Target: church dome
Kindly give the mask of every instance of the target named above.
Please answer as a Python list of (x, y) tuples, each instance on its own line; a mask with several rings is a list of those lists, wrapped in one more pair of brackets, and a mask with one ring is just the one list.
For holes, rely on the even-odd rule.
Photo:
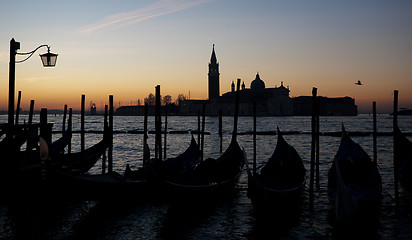
[(256, 78), (252, 81), (251, 85), (251, 89), (254, 90), (260, 90), (265, 89), (265, 84), (260, 78), (259, 73), (257, 73)]

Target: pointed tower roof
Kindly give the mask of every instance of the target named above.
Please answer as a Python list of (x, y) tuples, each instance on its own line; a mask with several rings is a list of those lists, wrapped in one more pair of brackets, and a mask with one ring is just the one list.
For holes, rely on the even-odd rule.
[(210, 62), (212, 64), (217, 64), (217, 60), (214, 48), (215, 44), (213, 44), (213, 48)]

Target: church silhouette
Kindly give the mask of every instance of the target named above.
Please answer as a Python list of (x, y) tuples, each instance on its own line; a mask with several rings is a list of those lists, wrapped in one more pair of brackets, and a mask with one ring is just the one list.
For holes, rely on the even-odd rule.
[[(259, 116), (279, 116), (308, 115), (312, 114), (312, 96), (301, 96), (292, 98), (289, 96), (290, 92), (289, 86), (285, 87), (282, 80), (279, 86), (267, 87), (265, 83), (258, 72), (250, 84), (250, 88), (246, 88), (245, 82), (243, 80), (240, 91), (239, 115), (244, 116), (253, 116), (253, 103), (256, 102), (256, 114)], [(170, 115), (190, 115), (195, 116), (202, 113), (203, 105), (206, 105), (205, 114), (209, 116), (218, 116), (220, 111), (224, 115), (232, 116), (234, 112), (235, 94), (235, 84), (232, 80), (230, 91), (220, 95), (220, 76), (219, 63), (216, 56), (215, 45), (213, 44), (211, 56), (208, 66), (208, 99), (203, 100), (193, 99), (189, 99), (179, 100), (178, 106), (167, 106), (167, 110)], [(331, 98), (323, 97), (319, 97), (320, 115), (357, 115), (357, 107), (353, 98), (349, 97)], [(116, 109), (116, 115), (143, 115), (144, 111), (144, 106), (123, 106)], [(154, 110), (154, 106), (149, 106), (149, 114), (153, 116)], [(167, 111), (164, 108), (163, 112)]]

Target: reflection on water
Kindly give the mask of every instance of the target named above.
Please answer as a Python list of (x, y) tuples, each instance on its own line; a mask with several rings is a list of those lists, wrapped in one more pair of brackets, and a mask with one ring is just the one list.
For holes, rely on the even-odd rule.
[[(241, 177), (237, 194), (234, 198), (216, 204), (194, 203), (190, 205), (169, 205), (162, 203), (132, 203), (83, 201), (79, 202), (59, 201), (51, 203), (34, 204), (33, 199), (26, 199), (12, 212), (8, 212), (7, 203), (0, 198), (0, 239), (77, 239), (85, 237), (91, 239), (267, 239), (342, 239), (348, 237), (346, 229), (340, 229), (329, 219), (330, 209), (326, 193), (328, 169), (339, 146), (340, 138), (331, 136), (320, 136), (320, 189), (315, 194), (315, 204), (313, 214), (309, 211), (307, 194), (305, 194), (300, 211), (292, 215), (290, 211), (257, 211), (247, 197), (247, 175), (245, 171)], [(362, 224), (359, 229), (370, 239), (410, 239), (412, 235), (412, 221), (406, 210), (411, 206), (403, 204), (400, 218), (394, 217), (394, 204), (392, 198), (384, 193), (376, 222), (367, 228)], [(294, 146), (302, 158), (307, 169), (309, 168), (311, 141), (311, 117), (263, 117), (257, 119), (258, 131), (274, 131), (278, 125), (283, 132), (299, 132), (303, 134), (285, 135), (285, 139)], [(114, 135), (113, 170), (123, 173), (126, 163), (136, 168), (142, 164), (142, 134), (123, 133)], [(320, 117), (320, 132), (340, 132), (342, 122), (348, 131), (372, 132), (372, 116), (362, 115), (355, 117)], [(392, 136), (378, 136), (378, 161), (385, 191), (393, 196)], [(219, 156), (220, 140), (218, 134), (218, 117), (206, 117), (206, 131), (212, 133), (205, 136), (205, 158)], [(276, 145), (276, 136), (266, 135), (257, 135), (257, 152), (258, 166), (262, 165), (271, 155)], [(169, 134), (167, 138), (167, 157), (173, 157), (184, 151), (190, 142), (190, 134)], [(197, 117), (188, 117), (168, 116), (168, 131), (188, 131), (197, 130)], [(114, 129), (123, 132), (143, 129), (143, 117), (116, 117), (114, 119)], [(233, 118), (223, 116), (223, 151), (229, 144), (232, 130)], [(239, 145), (245, 148), (249, 162), (253, 157), (252, 135), (238, 135)], [(103, 126), (103, 116), (86, 116), (86, 130), (101, 130)], [(378, 116), (378, 132), (392, 132), (392, 118), (388, 116)], [(352, 137), (372, 157), (372, 136)], [(238, 131), (243, 132), (252, 131), (252, 117), (240, 117)], [(412, 132), (412, 116), (399, 116), (400, 130)], [(92, 146), (102, 138), (102, 134), (86, 134), (86, 147)], [(62, 116), (50, 116), (48, 121), (55, 122), (53, 130), (61, 130)], [(80, 134), (74, 134), (72, 151), (80, 150)], [(75, 115), (73, 121), (75, 130), (80, 130), (80, 117)], [(150, 148), (154, 150), (154, 135), (150, 134), (148, 141)], [(90, 173), (100, 173), (101, 164), (99, 161)], [(154, 117), (149, 117), (149, 130), (154, 130)], [(0, 122), (7, 122), (7, 115), (0, 116)], [(27, 120), (27, 116), (20, 116), (21, 121)], [(58, 138), (60, 134), (55, 134), (54, 139)], [(402, 200), (407, 199), (402, 194)]]

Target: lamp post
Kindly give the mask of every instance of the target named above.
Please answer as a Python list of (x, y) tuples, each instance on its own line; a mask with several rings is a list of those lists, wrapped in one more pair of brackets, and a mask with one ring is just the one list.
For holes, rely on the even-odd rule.
[[(12, 127), (14, 123), (14, 104), (15, 98), (14, 100), (15, 90), (15, 63), (21, 63), (29, 59), (39, 48), (44, 47), (48, 47), (48, 52), (40, 55), (42, 62), (44, 67), (54, 67), (56, 63), (57, 58), (57, 54), (50, 53), (50, 47), (47, 45), (41, 45), (32, 51), (24, 53), (19, 53), (16, 51), (20, 49), (20, 43), (15, 41), (13, 37), (10, 42), (10, 52), (9, 75), (9, 94), (8, 117), (8, 123), (9, 127)], [(28, 55), (28, 57), (20, 61), (16, 61), (16, 55)]]

